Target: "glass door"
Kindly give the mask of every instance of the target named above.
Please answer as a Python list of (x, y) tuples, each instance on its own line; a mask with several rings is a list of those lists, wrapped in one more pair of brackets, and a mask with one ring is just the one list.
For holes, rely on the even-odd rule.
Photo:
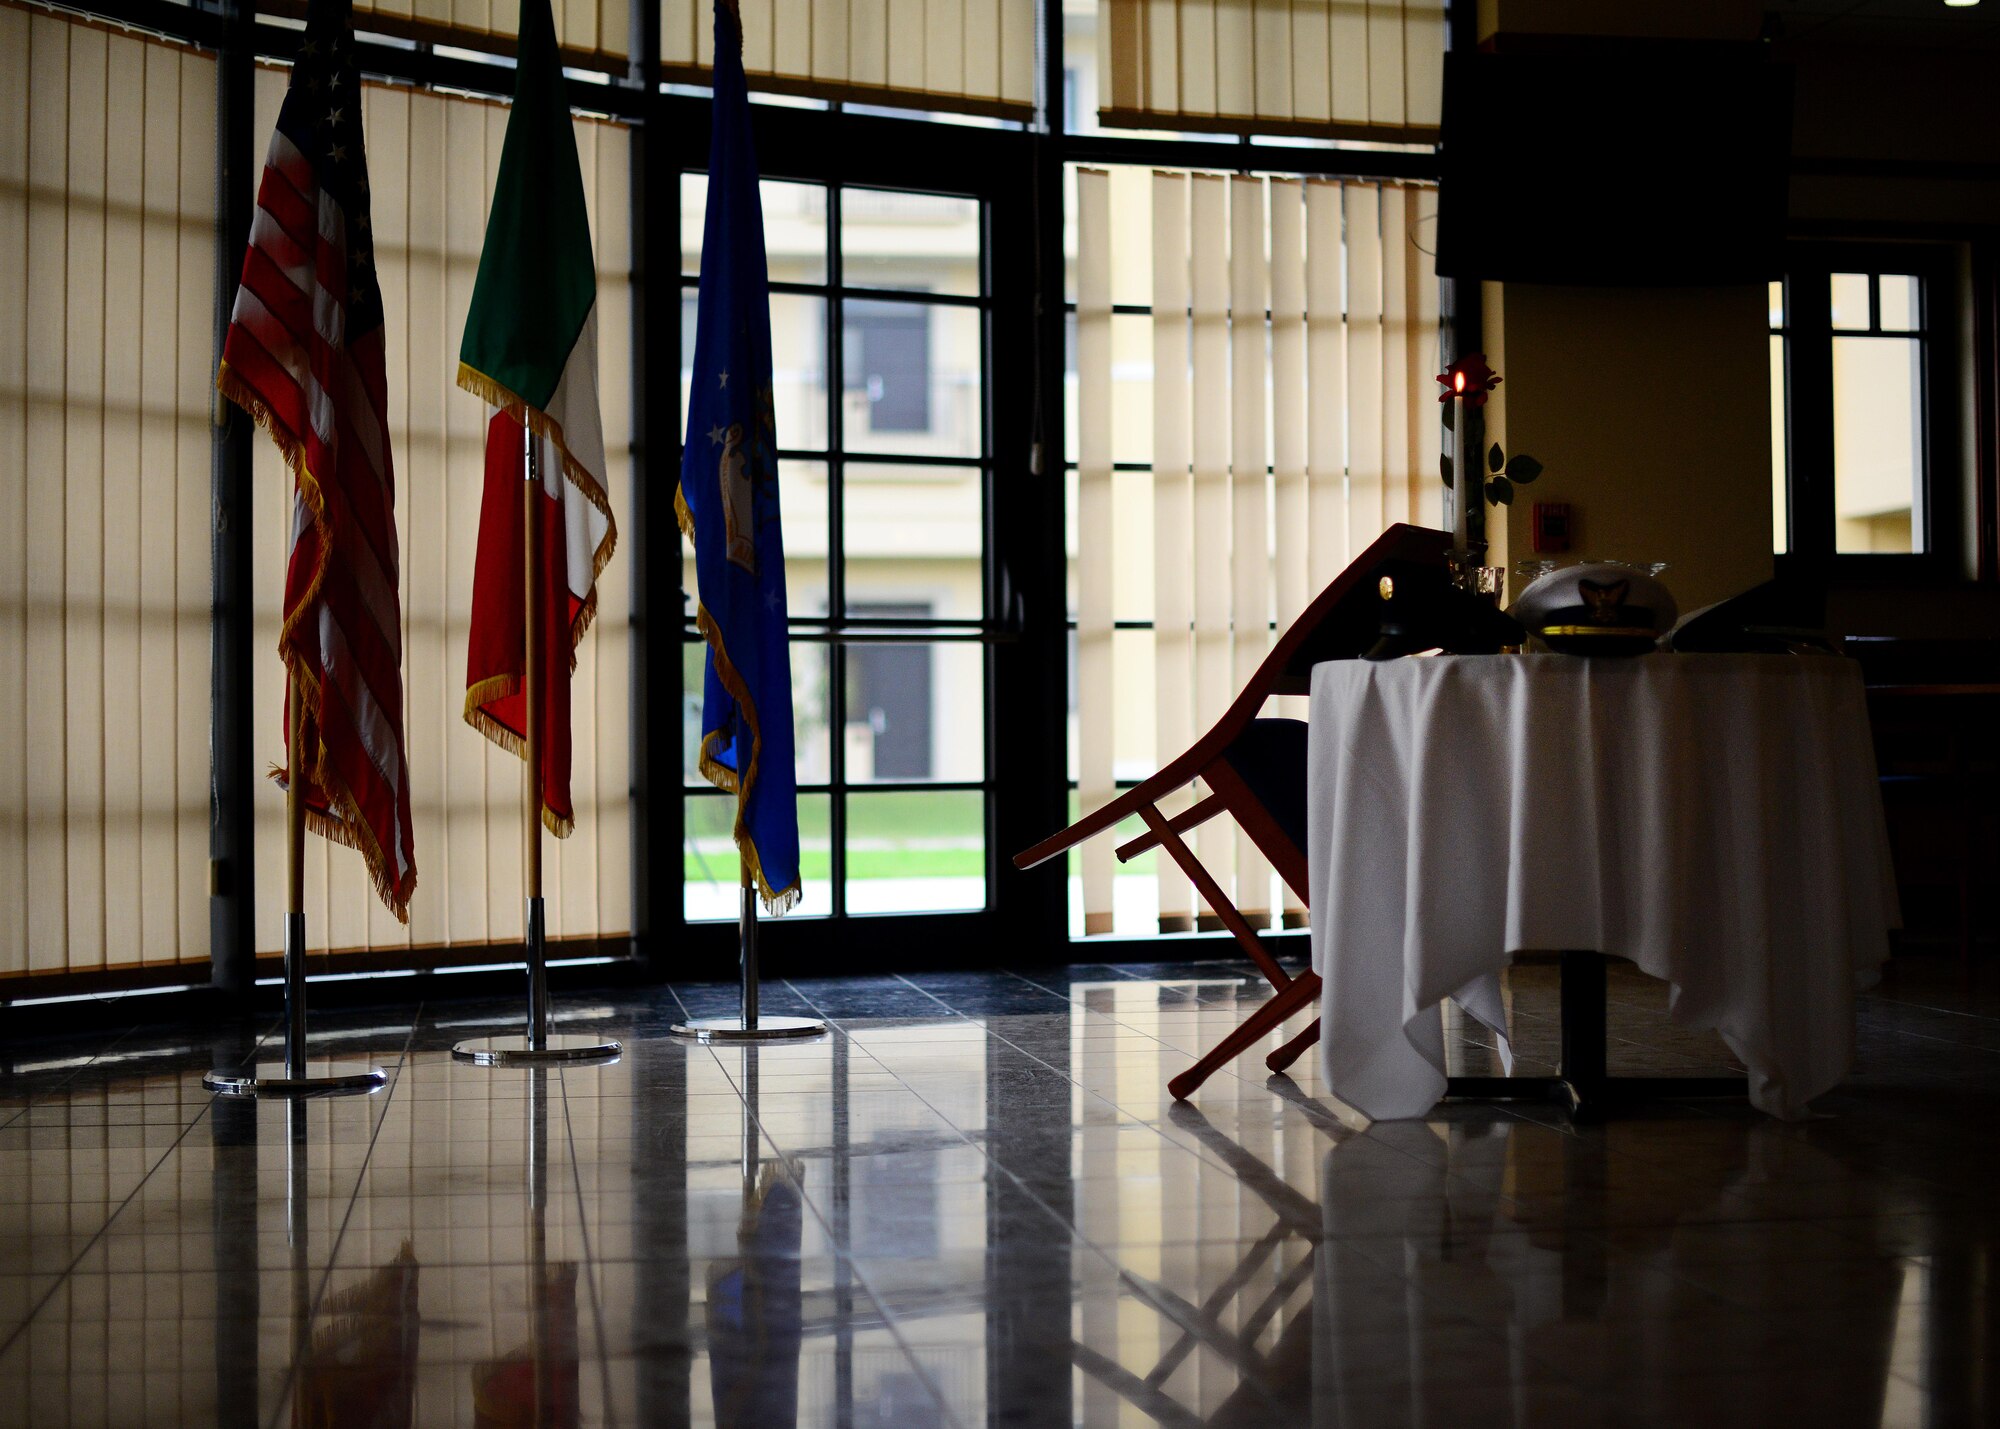
[[(989, 508), (992, 480), (987, 203), (978, 197), (840, 183), (767, 180), (763, 185), (797, 742), (804, 897), (792, 919), (987, 912), (992, 902)], [(694, 627), (695, 563), (685, 549), (683, 632), (684, 917), (692, 923), (735, 919), (739, 900), (731, 797), (712, 790), (696, 770), (703, 647)], [(691, 370), (707, 176), (681, 175), (683, 412)]]

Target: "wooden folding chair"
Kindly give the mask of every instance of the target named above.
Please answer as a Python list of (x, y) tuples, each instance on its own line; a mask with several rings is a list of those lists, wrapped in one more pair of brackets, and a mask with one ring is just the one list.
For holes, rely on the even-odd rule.
[[(1368, 653), (1382, 632), (1382, 577), (1393, 580), (1399, 598), (1446, 588), (1449, 533), (1400, 524), (1390, 527), (1321, 592), (1285, 632), (1222, 717), (1193, 745), (1150, 777), (1014, 859), (1018, 868), (1031, 869), (1136, 814), (1147, 832), (1116, 849), (1121, 862), (1160, 846), (1187, 875), (1209, 907), (1272, 985), (1275, 995), (1195, 1065), (1169, 1082), (1170, 1093), (1183, 1100), (1214, 1072), (1317, 997), (1321, 979), (1310, 970), (1293, 979), (1279, 965), (1254, 930), (1180, 836), (1224, 811), (1235, 819), (1301, 903), (1309, 899), (1305, 838), (1305, 727), (1301, 721), (1259, 719), (1265, 700), (1274, 695), (1307, 695), (1314, 663)], [(1158, 808), (1162, 799), (1199, 779), (1209, 792), (1171, 819)], [(1281, 1070), (1317, 1039), (1316, 1023), (1269, 1059), (1272, 1070)]]

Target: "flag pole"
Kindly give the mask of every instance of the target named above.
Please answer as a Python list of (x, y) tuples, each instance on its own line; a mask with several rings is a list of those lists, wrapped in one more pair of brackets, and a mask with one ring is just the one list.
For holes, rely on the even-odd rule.
[(543, 747), (542, 700), (545, 675), (542, 668), (542, 571), (538, 496), (540, 484), (538, 445), (530, 428), (524, 425), (523, 539), (525, 612), (523, 673), (525, 864), (524, 940), (529, 981), (526, 1050), (539, 1053), (547, 1050), (548, 1024), (541, 828)]
[(758, 884), (748, 861), (739, 852), (741, 885), (739, 924), (740, 983), (739, 1014), (696, 1018), (672, 1025), (671, 1033), (703, 1042), (751, 1042), (815, 1036), (826, 1032), (826, 1024), (819, 1019), (791, 1016), (762, 1016), (759, 1007), (760, 977), (758, 959)]
[(211, 1091), (235, 1095), (348, 1094), (378, 1090), (387, 1080), (380, 1067), (315, 1066), (307, 1057), (306, 1008), (306, 943), (304, 901), (304, 847), (306, 804), (301, 788), (307, 763), (304, 748), (304, 697), (295, 672), (287, 679), (286, 820), (286, 908), (284, 927), (285, 1050), (283, 1063), (261, 1063), (248, 1075), (215, 1069), (203, 1075), (204, 1086)]
[[(671, 1028), (672, 1033), (704, 1042), (777, 1040), (822, 1035), (827, 1026), (815, 1018), (760, 1015), (757, 910), (759, 894), (773, 898), (772, 878), (790, 903), (798, 896), (796, 784), (782, 544), (779, 534), (775, 430), (769, 402), (771, 371), (768, 270), (742, 60), (742, 22), (738, 0), (719, 0), (715, 8), (712, 124), (707, 227), (711, 249), (740, 248), (736, 265), (713, 264), (701, 277), (692, 389), (677, 511), (696, 543), (711, 689), (730, 628), (743, 636), (727, 699), (710, 699), (703, 711), (702, 773), (735, 795), (734, 831), (740, 864), (739, 956), (741, 985), (738, 1014), (690, 1019)], [(770, 818), (765, 831), (779, 835), (759, 852), (755, 825)], [(708, 585), (732, 561), (748, 573), (748, 582), (733, 574)], [(694, 435), (712, 417), (708, 445)], [(762, 728), (757, 713), (760, 687), (765, 698)], [(739, 381), (730, 389), (730, 366), (738, 365)], [(749, 556), (736, 548), (747, 539)]]
[(522, 687), (524, 778), (524, 951), (528, 982), (528, 1006), (524, 1034), (463, 1040), (451, 1049), (455, 1058), (487, 1066), (531, 1066), (555, 1063), (600, 1063), (616, 1059), (622, 1051), (619, 1042), (587, 1035), (550, 1035), (546, 960), (545, 917), (542, 881), (543, 731), (544, 659), (541, 636), (546, 617), (541, 536), (543, 489), (541, 446), (531, 426), (523, 421), (523, 471), (522, 502), (524, 650)]
[(287, 838), (287, 894), (284, 942), (286, 1033), (286, 1075), (294, 1080), (305, 1076), (305, 1014), (304, 857), (305, 809), (300, 787), (303, 777), (303, 698), (295, 675), (287, 680), (287, 779), (286, 802)]
[(754, 1034), (758, 1028), (757, 910), (754, 880), (745, 861), (741, 860), (741, 901), (739, 923), (739, 937), (741, 952), (741, 975), (740, 1018), (745, 1032)]

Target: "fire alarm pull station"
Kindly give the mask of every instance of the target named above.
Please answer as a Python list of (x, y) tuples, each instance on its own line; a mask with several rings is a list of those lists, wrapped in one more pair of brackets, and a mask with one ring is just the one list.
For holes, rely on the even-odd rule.
[(1532, 550), (1538, 554), (1551, 554), (1567, 552), (1571, 545), (1571, 515), (1569, 503), (1532, 503)]

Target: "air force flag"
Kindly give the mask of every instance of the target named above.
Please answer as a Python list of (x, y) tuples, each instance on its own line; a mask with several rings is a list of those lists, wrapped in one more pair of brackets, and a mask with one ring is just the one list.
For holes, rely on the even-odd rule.
[(712, 783), (736, 794), (735, 841), (768, 912), (785, 913), (801, 896), (794, 745), (765, 243), (742, 54), (742, 30), (733, 0), (716, 0), (713, 129), (692, 383), (677, 508), (679, 522), (695, 546), (699, 629), (707, 642), (699, 768)]

